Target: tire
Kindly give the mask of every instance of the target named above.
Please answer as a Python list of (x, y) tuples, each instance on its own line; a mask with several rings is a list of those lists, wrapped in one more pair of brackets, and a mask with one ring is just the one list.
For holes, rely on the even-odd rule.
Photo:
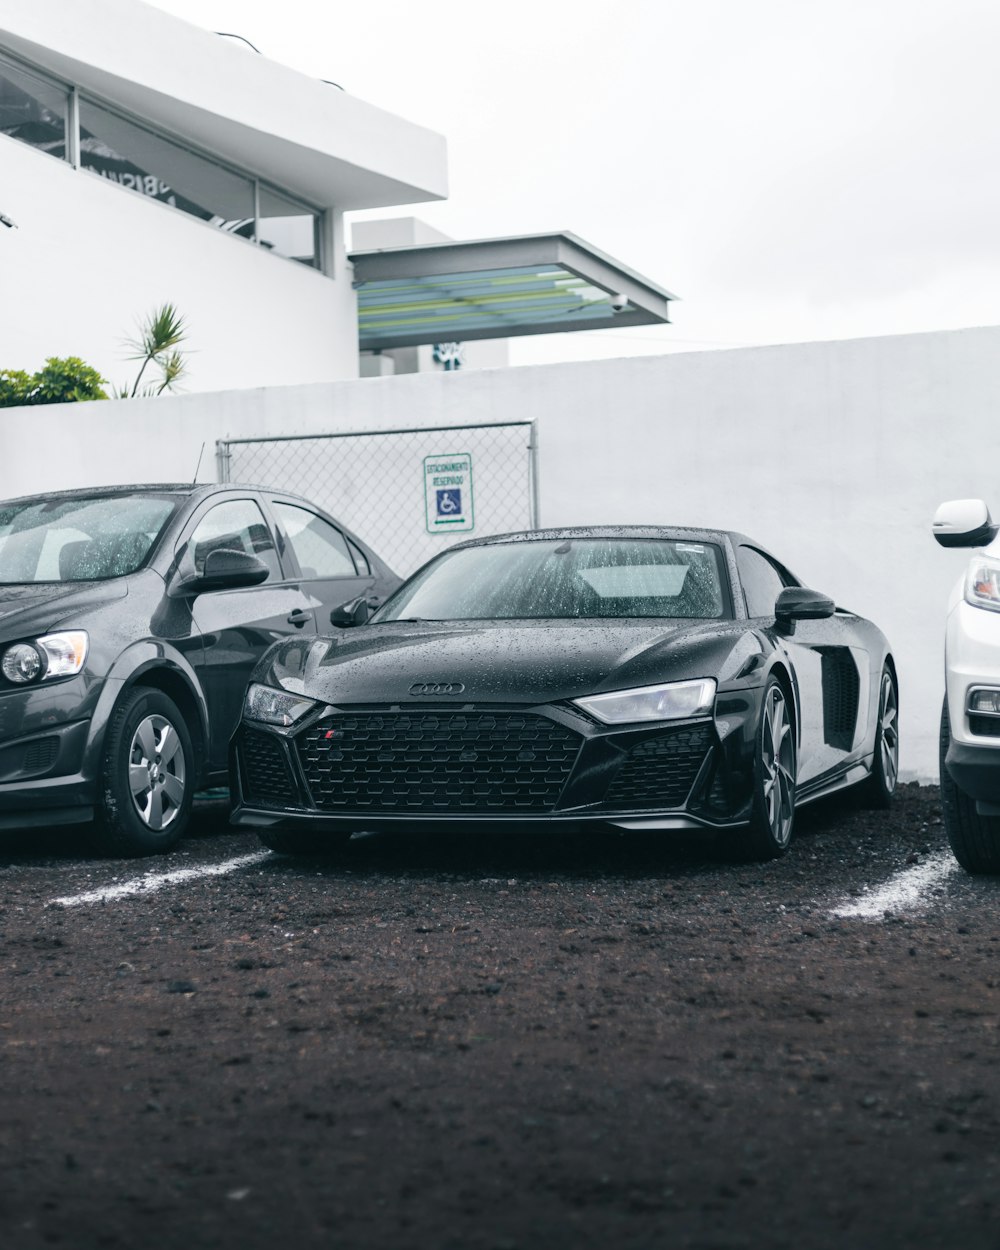
[(279, 854), (304, 856), (328, 854), (343, 848), (350, 841), (352, 834), (340, 832), (325, 832), (308, 829), (280, 829), (257, 830), (258, 837), (265, 846)]
[(875, 734), (873, 763), (869, 777), (859, 786), (859, 794), (863, 805), (869, 809), (884, 810), (891, 806), (898, 779), (899, 738), (898, 733), (898, 685), (889, 664), (883, 667), (880, 684), (878, 715)]
[(947, 770), (945, 760), (950, 742), (950, 727), (946, 698), (942, 712), (939, 742), (940, 788), (944, 827), (951, 848), (959, 864), (971, 874), (1000, 874), (1000, 817), (981, 816), (977, 811), (975, 801), (957, 787)]
[(778, 680), (772, 676), (765, 688), (760, 719), (756, 735), (753, 768), (753, 793), (749, 826), (738, 838), (736, 845), (741, 858), (761, 862), (780, 857), (788, 848), (793, 832), (796, 779), (796, 755), (793, 724), (785, 691)]
[(189, 730), (177, 706), (163, 693), (154, 689), (134, 687), (123, 696), (115, 708), (108, 726), (95, 815), (94, 840), (98, 850), (108, 855), (132, 857), (163, 853), (174, 847), (184, 835), (189, 823), (197, 776)]

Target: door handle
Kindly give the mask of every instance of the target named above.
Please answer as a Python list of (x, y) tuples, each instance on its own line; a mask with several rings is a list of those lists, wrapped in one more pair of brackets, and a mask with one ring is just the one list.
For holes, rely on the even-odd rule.
[(307, 623), (310, 614), (302, 609), (295, 609), (286, 619), (288, 623), (298, 628), (300, 628)]

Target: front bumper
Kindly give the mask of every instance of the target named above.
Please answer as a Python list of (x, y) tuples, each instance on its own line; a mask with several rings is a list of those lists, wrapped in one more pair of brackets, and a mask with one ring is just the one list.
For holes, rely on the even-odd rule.
[(951, 740), (945, 760), (945, 767), (958, 788), (976, 802), (994, 805), (1000, 804), (1000, 753), (995, 749), (971, 746)]
[(95, 799), (96, 773), (91, 743), (92, 717), (100, 685), (83, 674), (71, 679), (24, 689), (4, 689), (0, 695), (0, 830), (86, 822), (92, 819)]
[(986, 717), (970, 717), (967, 708), (970, 691), (978, 687), (1000, 688), (1000, 613), (973, 606), (960, 599), (949, 615), (946, 630), (946, 683), (950, 736), (953, 744), (980, 748), (986, 761), (991, 754), (996, 768), (1000, 768), (1000, 724), (991, 724)]
[(624, 829), (721, 829), (745, 823), (749, 812), (756, 703), (744, 691), (739, 697), (720, 697), (718, 717), (627, 727), (601, 725), (570, 705), (416, 706), (409, 704), (363, 709), (327, 707), (288, 731), (245, 720), (234, 735), (231, 753), (232, 822), (260, 828), (307, 825), (335, 830), (398, 830), (454, 824), (498, 829), (601, 826)]

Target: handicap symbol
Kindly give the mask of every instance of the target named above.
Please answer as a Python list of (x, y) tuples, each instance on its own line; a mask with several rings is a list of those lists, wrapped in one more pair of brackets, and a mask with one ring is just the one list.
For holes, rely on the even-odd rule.
[(436, 490), (437, 514), (444, 515), (461, 514), (462, 510), (461, 503), (461, 489), (456, 489)]

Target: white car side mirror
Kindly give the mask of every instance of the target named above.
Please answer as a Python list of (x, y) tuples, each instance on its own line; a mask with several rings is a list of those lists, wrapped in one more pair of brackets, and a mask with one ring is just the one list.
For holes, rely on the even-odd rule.
[(985, 546), (992, 542), (999, 529), (993, 524), (987, 504), (982, 499), (961, 499), (945, 502), (937, 509), (932, 524), (932, 531), (937, 542), (942, 546), (948, 548)]

